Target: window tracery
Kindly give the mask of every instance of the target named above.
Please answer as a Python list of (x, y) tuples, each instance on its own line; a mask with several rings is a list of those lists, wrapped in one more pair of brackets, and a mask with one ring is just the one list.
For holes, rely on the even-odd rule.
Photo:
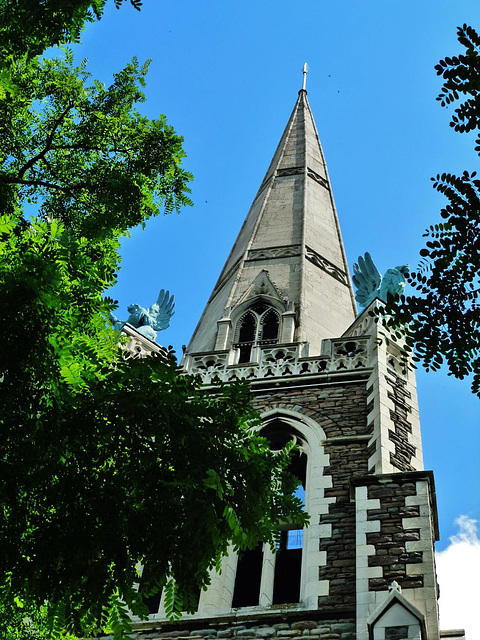
[(239, 357), (238, 362), (243, 363), (250, 362), (252, 357), (252, 350), (254, 346), (273, 344), (277, 343), (279, 338), (280, 320), (278, 312), (272, 307), (261, 301), (257, 301), (240, 317), (237, 323), (234, 342), (233, 346), (239, 349)]

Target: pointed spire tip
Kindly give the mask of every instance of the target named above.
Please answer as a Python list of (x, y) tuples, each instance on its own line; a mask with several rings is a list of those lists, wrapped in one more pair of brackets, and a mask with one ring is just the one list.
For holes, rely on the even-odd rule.
[(308, 64), (305, 62), (303, 66), (302, 72), (303, 74), (303, 83), (302, 90), (305, 91), (306, 91), (306, 80), (307, 74), (309, 70)]

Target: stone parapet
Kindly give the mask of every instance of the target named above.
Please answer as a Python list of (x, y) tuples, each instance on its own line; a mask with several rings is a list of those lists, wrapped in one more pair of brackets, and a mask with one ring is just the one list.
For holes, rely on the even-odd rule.
[(288, 343), (254, 347), (252, 351), (252, 362), (237, 364), (238, 355), (235, 349), (202, 353), (193, 353), (186, 356), (182, 364), (187, 373), (200, 375), (204, 385), (212, 385), (217, 381), (230, 382), (236, 380), (254, 380), (292, 377), (307, 378), (313, 376), (331, 377), (332, 375), (356, 374), (360, 371), (368, 370), (369, 339), (355, 338), (341, 338), (322, 341), (322, 355), (308, 356), (308, 343)]

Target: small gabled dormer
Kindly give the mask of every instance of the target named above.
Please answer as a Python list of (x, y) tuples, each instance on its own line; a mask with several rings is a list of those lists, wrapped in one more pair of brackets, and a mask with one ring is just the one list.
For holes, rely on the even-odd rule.
[(384, 601), (371, 615), (368, 621), (368, 628), (369, 640), (427, 640), (424, 614), (418, 609), (401, 593), (401, 589), (397, 582), (393, 581), (389, 588), (389, 595)]
[(217, 333), (215, 345), (215, 351), (234, 350), (233, 362), (237, 364), (258, 361), (259, 353), (259, 348), (280, 343), (289, 343), (293, 341), (295, 330), (295, 312), (293, 308), (293, 304), (289, 304), (275, 284), (271, 279), (267, 270), (262, 269), (256, 276), (251, 284), (231, 308), (225, 310), (223, 316), (217, 323)]

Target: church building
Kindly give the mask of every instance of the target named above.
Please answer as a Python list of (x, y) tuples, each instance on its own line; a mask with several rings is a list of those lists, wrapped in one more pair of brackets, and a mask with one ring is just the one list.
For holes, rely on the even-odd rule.
[(281, 531), (276, 552), (262, 544), (238, 557), (234, 552), (223, 559), (222, 572), (213, 574), (210, 588), (200, 594), (198, 611), (175, 622), (167, 622), (161, 597), (151, 604), (149, 621), (134, 625), (140, 637), (209, 640), (220, 638), (287, 640), (301, 635), (320, 640), (462, 640), (463, 631), (439, 631), (434, 543), (438, 536), (435, 489), (432, 472), (424, 470), (415, 377), (397, 343), (386, 340), (382, 329), (365, 310), (358, 314), (326, 163), (306, 92), (302, 89), (269, 167), (181, 362), (188, 373), (200, 375), (207, 390), (218, 379), (225, 381), (244, 379), (250, 381), (255, 406), (263, 418), (263, 433), (277, 449), (293, 438), (299, 449), (291, 465), (301, 482), (310, 525), (303, 529), (291, 522)]

